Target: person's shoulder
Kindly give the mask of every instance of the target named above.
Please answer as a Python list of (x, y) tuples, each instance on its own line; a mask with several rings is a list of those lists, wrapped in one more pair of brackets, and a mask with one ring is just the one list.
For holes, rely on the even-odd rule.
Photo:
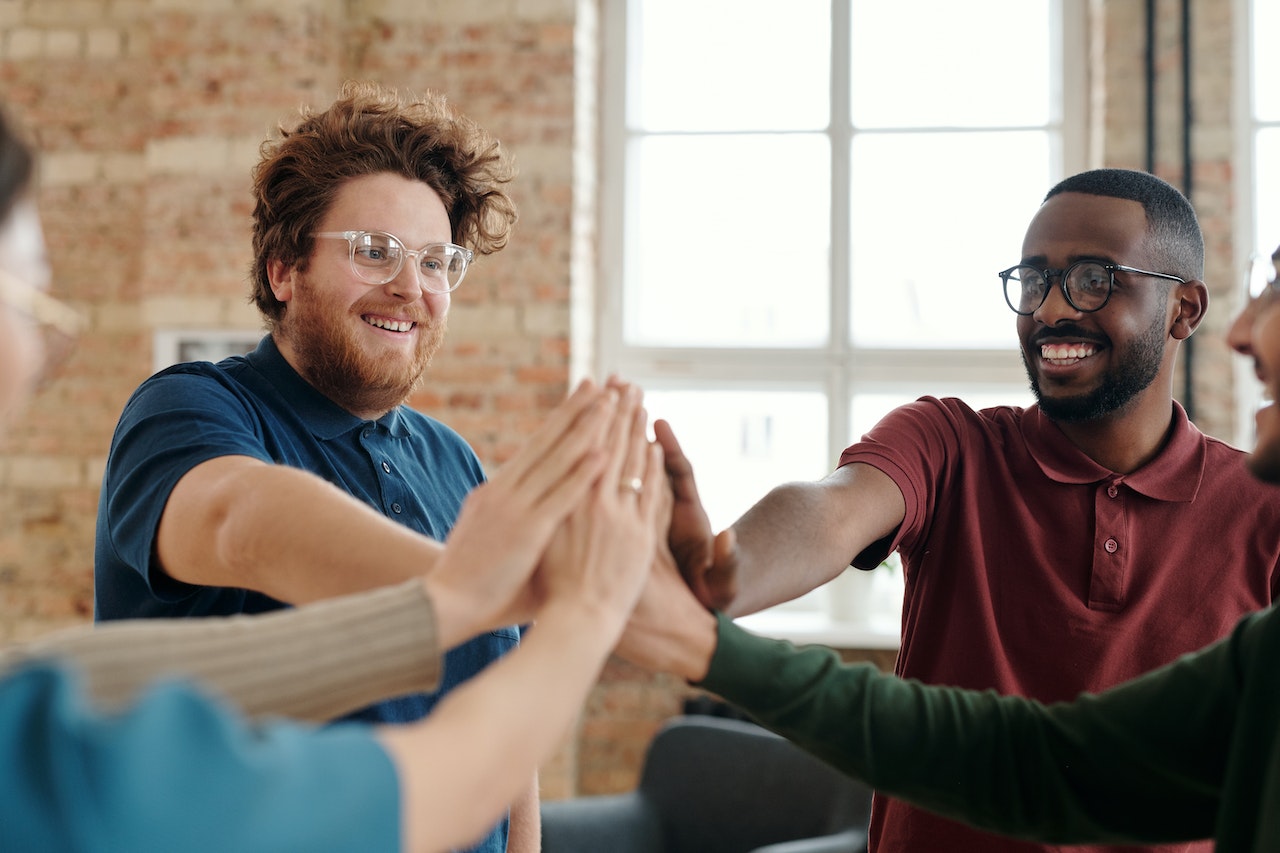
[(974, 430), (1004, 432), (1017, 428), (1030, 411), (1019, 406), (1003, 405), (977, 409), (962, 398), (925, 396), (901, 407), (899, 411), (908, 411), (920, 416), (945, 420), (961, 431)]
[(479, 470), (481, 466), (477, 455), (466, 439), (454, 429), (442, 421), (411, 408), (403, 404), (397, 411), (400, 430), (411, 438), (414, 444), (425, 448), (434, 456), (452, 456), (462, 464)]
[(416, 437), (426, 437), (459, 444), (470, 449), (469, 443), (454, 429), (439, 419), (423, 413), (406, 405), (402, 405), (397, 411), (406, 430)]

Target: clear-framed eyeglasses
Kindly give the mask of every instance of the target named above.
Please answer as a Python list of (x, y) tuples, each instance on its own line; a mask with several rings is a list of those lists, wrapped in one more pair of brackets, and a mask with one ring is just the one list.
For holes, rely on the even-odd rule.
[(43, 386), (52, 378), (70, 355), (85, 324), (83, 316), (74, 309), (5, 270), (0, 269), (0, 303), (29, 318), (37, 327), (43, 347), (43, 364), (36, 386)]
[(1256, 254), (1251, 258), (1246, 277), (1246, 284), (1248, 297), (1251, 301), (1265, 295), (1274, 296), (1280, 292), (1277, 285), (1277, 281), (1280, 276), (1280, 254), (1273, 256)]
[(413, 258), (424, 289), (434, 293), (450, 293), (460, 285), (473, 258), (472, 250), (450, 243), (433, 243), (415, 251), (408, 249), (400, 239), (387, 232), (350, 230), (341, 232), (318, 232), (312, 235), (318, 238), (347, 240), (349, 244), (351, 269), (358, 278), (371, 285), (381, 285), (392, 281), (400, 272), (407, 258)]
[(1114, 277), (1116, 272), (1159, 278), (1185, 284), (1185, 279), (1173, 275), (1095, 260), (1080, 260), (1064, 269), (1042, 269), (1027, 265), (1016, 265), (998, 273), (1003, 283), (1006, 302), (1013, 311), (1022, 316), (1032, 315), (1046, 300), (1054, 278), (1058, 279), (1067, 302), (1078, 312), (1087, 313), (1098, 311), (1106, 305), (1114, 288)]

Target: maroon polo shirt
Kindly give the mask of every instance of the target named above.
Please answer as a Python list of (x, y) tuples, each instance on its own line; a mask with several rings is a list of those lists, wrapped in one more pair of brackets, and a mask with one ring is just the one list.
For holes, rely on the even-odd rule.
[[(898, 674), (908, 678), (1056, 701), (1119, 683), (1221, 638), (1247, 613), (1270, 605), (1280, 586), (1280, 489), (1259, 482), (1245, 469), (1243, 452), (1198, 431), (1175, 402), (1171, 435), (1157, 458), (1127, 476), (1104, 469), (1078, 450), (1037, 407), (972, 410), (960, 400), (925, 398), (891, 412), (860, 442), (845, 450), (840, 463), (864, 462), (888, 474), (901, 489), (907, 510), (900, 529), (853, 559), (856, 566), (874, 566), (894, 548), (900, 551), (906, 580)], [(873, 849), (880, 851), (1024, 851), (1052, 849), (982, 834), (881, 797), (872, 813)], [(1208, 850), (1207, 845), (1140, 849)], [(1073, 851), (1112, 849), (1073, 847)]]

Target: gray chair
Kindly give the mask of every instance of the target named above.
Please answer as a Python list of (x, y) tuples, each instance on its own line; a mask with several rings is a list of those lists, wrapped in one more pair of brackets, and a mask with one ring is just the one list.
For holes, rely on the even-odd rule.
[(542, 804), (542, 853), (861, 853), (866, 850), (871, 790), (754, 723), (703, 716), (674, 717), (658, 732), (647, 751), (638, 788), (626, 794), (591, 796)]

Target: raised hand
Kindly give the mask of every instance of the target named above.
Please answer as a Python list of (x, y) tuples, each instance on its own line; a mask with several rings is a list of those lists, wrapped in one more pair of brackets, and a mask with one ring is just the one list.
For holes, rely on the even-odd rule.
[(660, 544), (644, 587), (615, 650), (617, 655), (639, 666), (657, 672), (670, 672), (694, 683), (704, 678), (715, 650), (717, 630), (715, 617), (697, 600), (681, 576), (668, 549)]
[(517, 453), (489, 481), (473, 490), (466, 500), (441, 556), (425, 581), (439, 614), (467, 614), (472, 634), (504, 624), (529, 621), (536, 607), (527, 582), (554, 532), (592, 487), (611, 458), (604, 443), (619, 412), (619, 391), (584, 381), (546, 420)]
[(699, 601), (707, 607), (724, 610), (737, 596), (737, 560), (736, 539), (731, 528), (714, 535), (708, 518), (700, 499), (691, 464), (683, 452), (669, 424), (662, 419), (654, 422), (654, 434), (663, 451), (665, 470), (670, 482), (673, 498), (673, 504), (668, 540), (670, 551), (681, 573)]
[(609, 458), (587, 497), (563, 522), (547, 549), (537, 579), (547, 604), (544, 610), (567, 604), (598, 612), (616, 630), (620, 630), (644, 583), (663, 524), (661, 518), (668, 505), (660, 449), (646, 440), (646, 417), (637, 388), (624, 387), (611, 432)]

